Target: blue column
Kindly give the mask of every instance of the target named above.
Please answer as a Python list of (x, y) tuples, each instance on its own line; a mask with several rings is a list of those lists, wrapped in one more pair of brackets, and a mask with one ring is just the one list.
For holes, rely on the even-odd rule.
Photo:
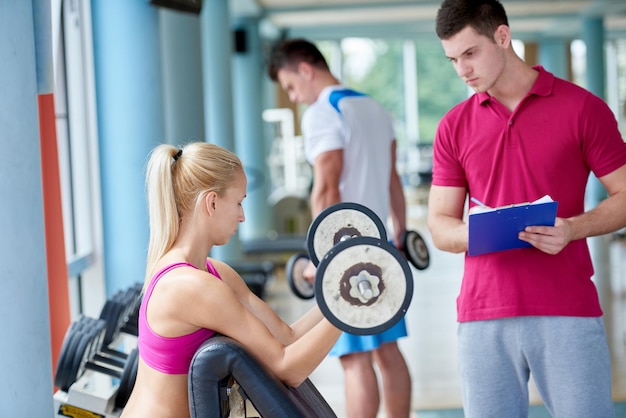
[(192, 142), (205, 140), (204, 121), (204, 101), (202, 85), (202, 70), (200, 28), (200, 21), (199, 16), (194, 14), (162, 9), (159, 13), (163, 69), (165, 137), (167, 142), (176, 145)]
[[(204, 0), (201, 14), (201, 27), (204, 99), (206, 141), (236, 152), (234, 136), (233, 106), (231, 72), (232, 48), (233, 44), (228, 2), (221, 0)], [(235, 234), (227, 245), (213, 248), (211, 256), (226, 261), (235, 261), (241, 259), (241, 251), (238, 238)]]
[[(601, 98), (605, 98), (605, 69), (604, 34), (603, 19), (598, 17), (585, 17), (582, 23), (582, 38), (586, 45), (586, 88), (593, 93)], [(596, 206), (600, 201), (606, 197), (606, 192), (597, 179), (592, 174), (587, 191), (587, 204), (592, 207)]]
[(242, 241), (266, 238), (272, 223), (271, 213), (268, 201), (270, 187), (269, 182), (269, 171), (266, 160), (267, 155), (262, 117), (262, 99), (261, 95), (263, 87), (264, 66), (261, 53), (262, 49), (259, 35), (258, 18), (248, 18), (236, 22), (236, 45), (233, 66), (234, 83), (233, 87), (235, 114), (234, 120), (236, 129), (235, 139), (237, 152), (245, 167), (248, 179), (247, 197), (243, 204), (247, 220), (239, 227), (239, 236)]
[(201, 36), (205, 109), (205, 124), (207, 136), (207, 142), (214, 143), (235, 152), (233, 118), (232, 85), (231, 75), (232, 45), (232, 36), (228, 3), (221, 0), (204, 0), (201, 15)]
[(569, 79), (569, 56), (568, 52), (569, 44), (566, 40), (551, 38), (549, 39), (542, 39), (539, 44), (539, 55), (538, 60), (541, 65), (556, 76), (565, 79)]
[(0, 347), (0, 417), (49, 417), (53, 411), (53, 389), (44, 221), (42, 193), (42, 179), (38, 108), (38, 94), (47, 92), (49, 78), (40, 70), (51, 46), (51, 36), (35, 24), (50, 19), (49, 3), (37, 0), (27, 1), (0, 1), (0, 56), (5, 58), (0, 66), (0, 131), (2, 147), (0, 154), (0, 194), (3, 202), (0, 206), (0, 253), (3, 261), (0, 265), (0, 276), (2, 284), (2, 302), (0, 306), (0, 317), (2, 321), (2, 343)]
[[(601, 98), (605, 98), (605, 58), (604, 47), (605, 35), (602, 17), (584, 17), (582, 24), (582, 38), (586, 45), (586, 53), (587, 89)], [(594, 279), (602, 304), (606, 310), (606, 305), (610, 300), (609, 246), (605, 236), (588, 238), (588, 240), (595, 270)], [(607, 192), (596, 177), (591, 173), (586, 192), (586, 205), (588, 209), (595, 207), (607, 196)]]
[(147, 1), (108, 0), (94, 1), (92, 5), (97, 104), (98, 113), (103, 214), (104, 250), (107, 295), (144, 279), (146, 258), (149, 235), (148, 213), (145, 200), (144, 169), (150, 150), (158, 143), (164, 142), (162, 80), (157, 9)]
[(588, 17), (583, 18), (582, 31), (582, 38), (586, 45), (586, 53), (587, 89), (601, 98), (605, 98), (605, 44), (605, 37), (604, 22), (602, 17)]

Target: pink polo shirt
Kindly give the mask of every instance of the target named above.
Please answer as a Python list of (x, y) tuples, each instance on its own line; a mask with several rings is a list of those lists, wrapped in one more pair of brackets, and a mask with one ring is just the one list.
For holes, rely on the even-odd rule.
[[(626, 144), (622, 140), (614, 114), (601, 99), (574, 84), (558, 78), (538, 66), (539, 75), (532, 89), (513, 112), (485, 93), (476, 94), (449, 111), (441, 121), (435, 138), (433, 164), (433, 184), (439, 186), (465, 187), (470, 195), (492, 207), (535, 200), (547, 194), (558, 202), (558, 216), (566, 218), (583, 213), (585, 189), (590, 172), (602, 178), (626, 163)], [(459, 322), (529, 315), (598, 316), (602, 314), (595, 287), (591, 279), (593, 268), (585, 239), (572, 242), (557, 255), (549, 255), (534, 248), (526, 248), (470, 257), (466, 255), (463, 280), (457, 304)]]

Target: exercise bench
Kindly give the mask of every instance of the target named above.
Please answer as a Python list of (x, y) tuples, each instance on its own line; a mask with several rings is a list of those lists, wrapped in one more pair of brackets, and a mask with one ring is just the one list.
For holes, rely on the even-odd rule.
[[(336, 415), (309, 379), (307, 379), (297, 388), (289, 387), (268, 373), (264, 367), (246, 351), (244, 347), (233, 339), (221, 335), (217, 335), (206, 340), (197, 351), (192, 360), (189, 373), (189, 404), (192, 418), (233, 418), (234, 409), (240, 412), (240, 408), (233, 408), (233, 400), (244, 403), (244, 417), (279, 418), (336, 418)], [(249, 415), (246, 406), (251, 404), (253, 412)]]

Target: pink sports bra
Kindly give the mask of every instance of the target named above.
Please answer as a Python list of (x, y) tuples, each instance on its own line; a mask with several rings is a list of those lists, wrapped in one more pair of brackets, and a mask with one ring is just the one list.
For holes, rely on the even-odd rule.
[[(215, 330), (201, 329), (189, 334), (177, 337), (164, 337), (157, 334), (150, 328), (146, 318), (147, 305), (155, 285), (164, 274), (175, 268), (186, 266), (198, 268), (187, 262), (180, 262), (166, 266), (154, 275), (143, 297), (139, 312), (138, 323), (139, 330), (138, 335), (138, 348), (139, 354), (146, 364), (157, 371), (168, 374), (187, 374), (194, 354), (204, 341), (215, 334)], [(206, 265), (209, 272), (222, 280), (215, 268), (207, 258)]]

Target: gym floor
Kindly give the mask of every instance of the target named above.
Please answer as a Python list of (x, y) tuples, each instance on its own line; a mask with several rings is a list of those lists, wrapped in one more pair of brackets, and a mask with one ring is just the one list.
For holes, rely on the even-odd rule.
[[(457, 372), (456, 351), (456, 299), (461, 280), (464, 256), (437, 251), (434, 247), (425, 224), (426, 206), (425, 190), (418, 189), (407, 194), (409, 228), (417, 230), (427, 242), (431, 259), (429, 269), (422, 271), (414, 270), (414, 295), (406, 317), (409, 335), (399, 343), (409, 366), (412, 379), (412, 392), (413, 418), (462, 418), (460, 383)], [(613, 390), (617, 417), (626, 417), (626, 241), (622, 239), (610, 242), (610, 262), (611, 282), (603, 303), (610, 347), (612, 352)], [(267, 283), (265, 290), (265, 299), (286, 322), (292, 322), (309, 309), (315, 301), (298, 299), (288, 288), (283, 269), (277, 269), (274, 278)], [(328, 357), (311, 376), (312, 381), (336, 413), (339, 418), (345, 418), (345, 406), (343, 386), (343, 374), (338, 358)], [(531, 418), (549, 417), (531, 380)]]

